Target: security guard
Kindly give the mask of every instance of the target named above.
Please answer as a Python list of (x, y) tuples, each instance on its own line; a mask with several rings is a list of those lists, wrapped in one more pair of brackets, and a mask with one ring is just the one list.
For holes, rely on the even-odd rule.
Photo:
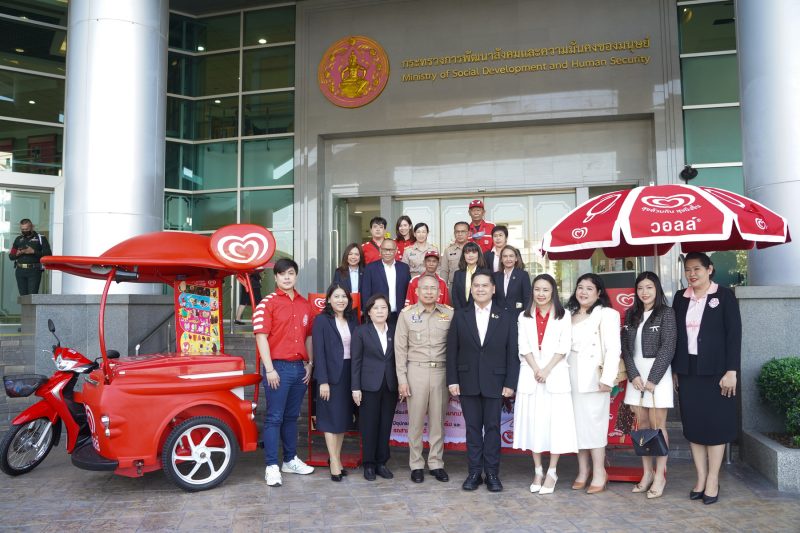
[(454, 242), (449, 245), (443, 252), (440, 264), (439, 274), (447, 283), (448, 289), (452, 290), (452, 285), (454, 273), (458, 270), (463, 247), (469, 240), (470, 227), (468, 223), (463, 221), (455, 222), (454, 229)]
[(408, 400), (408, 418), (409, 464), (411, 471), (411, 480), (416, 483), (424, 482), (423, 431), (426, 413), (428, 417), (428, 431), (430, 448), (427, 462), (430, 474), (439, 481), (445, 482), (450, 480), (443, 466), (444, 420), (449, 400), (449, 393), (446, 381), (446, 340), (454, 310), (446, 305), (436, 303), (439, 291), (439, 282), (434, 275), (427, 273), (421, 276), (417, 287), (418, 303), (407, 307), (399, 315), (395, 336), (395, 353), (400, 399)]
[(34, 231), (34, 227), (30, 219), (25, 218), (20, 221), (20, 227), (21, 235), (16, 237), (8, 257), (15, 262), (15, 274), (20, 295), (38, 294), (43, 268), (40, 261), (41, 257), (53, 254), (50, 245), (46, 237)]

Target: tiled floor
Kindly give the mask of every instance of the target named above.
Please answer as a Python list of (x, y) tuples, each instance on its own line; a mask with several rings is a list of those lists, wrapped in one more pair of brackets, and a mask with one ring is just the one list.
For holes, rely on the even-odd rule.
[(260, 453), (242, 454), (233, 473), (221, 487), (202, 493), (188, 494), (168, 483), (160, 471), (135, 480), (109, 474), (76, 470), (62, 450), (52, 452), (41, 467), (16, 479), (0, 474), (0, 527), (15, 531), (230, 531), (486, 531), (648, 531), (763, 531), (800, 532), (800, 496), (778, 493), (748, 467), (738, 464), (723, 467), (720, 502), (708, 507), (687, 497), (695, 479), (690, 461), (671, 460), (667, 490), (662, 498), (648, 501), (642, 494), (631, 494), (631, 483), (611, 483), (607, 492), (591, 496), (569, 489), (576, 469), (574, 457), (563, 458), (556, 493), (542, 497), (528, 492), (533, 467), (528, 457), (503, 456), (501, 476), (506, 490), (496, 495), (482, 488), (470, 494), (459, 487), (466, 474), (464, 454), (447, 452), (444, 460), (452, 481), (443, 484), (428, 476), (420, 486), (408, 480), (407, 453), (398, 449), (389, 465), (396, 474), (393, 480), (364, 481), (360, 471), (352, 471), (342, 483), (332, 483), (325, 468), (309, 476), (285, 474), (283, 487), (268, 488), (263, 481), (263, 461)]

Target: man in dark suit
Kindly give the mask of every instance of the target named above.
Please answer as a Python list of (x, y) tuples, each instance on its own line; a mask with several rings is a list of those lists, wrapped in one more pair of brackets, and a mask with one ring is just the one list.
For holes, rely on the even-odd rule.
[(407, 264), (394, 260), (397, 247), (395, 240), (389, 239), (384, 239), (380, 246), (381, 260), (369, 264), (364, 268), (363, 285), (361, 292), (361, 300), (362, 312), (371, 295), (381, 293), (389, 296), (390, 307), (389, 324), (396, 324), (398, 312), (402, 309), (410, 280), (410, 270)]
[(473, 275), (471, 289), (474, 304), (456, 311), (448, 336), (447, 345), (447, 383), (451, 395), (460, 397), (461, 406), (466, 425), (466, 432), (469, 473), (462, 486), (463, 490), (475, 490), (483, 481), (481, 474), (485, 471), (487, 488), (491, 492), (502, 492), (502, 485), (498, 476), (501, 442), (500, 429), (501, 413), (503, 398), (511, 397), (517, 384), (519, 368), (516, 321), (491, 301), (494, 291), (494, 280), (489, 270), (479, 270)]

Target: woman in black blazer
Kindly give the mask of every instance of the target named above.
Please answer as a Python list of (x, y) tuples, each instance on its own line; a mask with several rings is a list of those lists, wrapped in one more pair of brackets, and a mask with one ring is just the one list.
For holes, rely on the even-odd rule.
[(526, 271), (518, 250), (512, 246), (508, 245), (501, 249), (501, 269), (493, 274), (495, 282), (495, 303), (516, 318), (523, 311), (530, 308), (531, 295), (532, 293), (530, 279)]
[(360, 409), (360, 427), (362, 440), (364, 475), (365, 479), (372, 481), (376, 479), (376, 474), (386, 479), (391, 479), (394, 474), (385, 466), (390, 456), (389, 443), (392, 423), (398, 398), (398, 390), (393, 339), (395, 327), (387, 322), (389, 315), (389, 304), (388, 297), (382, 294), (375, 294), (366, 302), (365, 311), (368, 321), (356, 329), (353, 336), (352, 351), (351, 383), (353, 400)]
[(738, 423), (736, 395), (737, 374), (740, 369), (742, 328), (738, 303), (732, 290), (713, 283), (714, 265), (706, 254), (694, 252), (685, 255), (684, 272), (690, 287), (676, 294), (673, 303), (677, 325), (677, 344), (672, 366), (678, 393), (684, 435), (690, 443), (697, 474), (696, 486), (690, 493), (690, 499), (701, 500), (706, 504), (717, 502), (719, 493), (719, 472), (724, 454), (725, 444), (735, 439), (738, 433)]
[(464, 308), (472, 302), (472, 297), (467, 288), (467, 274), (471, 277), (476, 270), (486, 268), (484, 256), (480, 247), (475, 242), (467, 242), (462, 249), (462, 253), (459, 263), (459, 269), (454, 273), (451, 294), (450, 294), (452, 306), (456, 309)]
[(351, 345), (352, 333), (356, 326), (355, 314), (352, 308), (352, 299), (350, 293), (342, 285), (333, 284), (327, 289), (325, 309), (315, 318), (312, 328), (312, 340), (315, 368), (314, 374), (317, 384), (315, 411), (317, 429), (324, 432), (330, 460), (331, 480), (340, 482), (344, 473), (341, 461), (341, 451), (345, 433), (351, 423), (354, 411), (350, 388), (351, 370)]
[[(357, 243), (351, 243), (346, 247), (339, 266), (334, 270), (332, 283), (342, 285), (349, 293), (360, 293), (364, 270), (364, 261), (361, 248)], [(355, 280), (355, 286), (352, 284)]]

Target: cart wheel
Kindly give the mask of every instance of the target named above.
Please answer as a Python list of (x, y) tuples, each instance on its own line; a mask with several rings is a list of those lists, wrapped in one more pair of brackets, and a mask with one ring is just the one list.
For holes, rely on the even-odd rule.
[(166, 440), (162, 453), (162, 465), (168, 478), (182, 489), (192, 492), (211, 489), (222, 483), (233, 469), (238, 454), (238, 445), (232, 430), (222, 421), (213, 417), (204, 416), (190, 418), (173, 429)]
[(52, 448), (54, 440), (54, 427), (48, 418), (43, 417), (23, 424), (13, 424), (0, 442), (0, 470), (9, 475), (14, 476), (24, 474), (32, 470), (44, 460)]

